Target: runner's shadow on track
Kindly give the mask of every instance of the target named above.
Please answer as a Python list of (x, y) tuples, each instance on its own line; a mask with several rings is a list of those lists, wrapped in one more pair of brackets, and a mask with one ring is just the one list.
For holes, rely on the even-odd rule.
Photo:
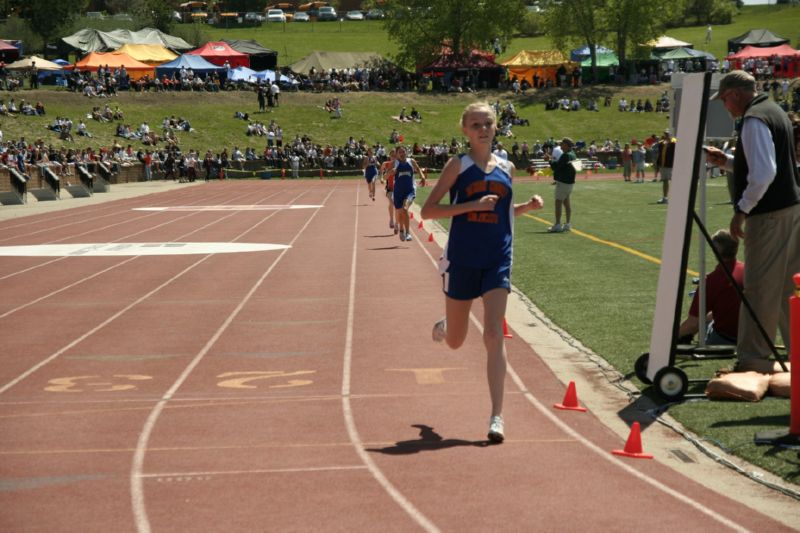
[(436, 451), (449, 448), (465, 446), (482, 447), (486, 447), (493, 444), (488, 440), (478, 441), (470, 441), (459, 439), (444, 439), (429, 426), (417, 424), (411, 426), (419, 429), (419, 439), (396, 442), (393, 446), (389, 446), (382, 448), (368, 448), (367, 451), (374, 452), (378, 452), (390, 455), (402, 455), (413, 454), (428, 451)]
[(364, 235), (365, 238), (380, 238), (395, 237), (395, 234), (391, 233), (390, 233), (385, 234), (369, 235)]
[(367, 248), (367, 251), (380, 251), (389, 250), (404, 249), (408, 249), (408, 246), (396, 245), (394, 246), (383, 247), (375, 248)]

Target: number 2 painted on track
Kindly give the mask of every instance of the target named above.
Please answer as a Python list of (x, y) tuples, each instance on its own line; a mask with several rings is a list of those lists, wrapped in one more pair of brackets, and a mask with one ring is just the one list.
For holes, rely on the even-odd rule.
[[(275, 371), (247, 371), (227, 372), (216, 376), (219, 378), (231, 378), (220, 381), (217, 385), (224, 388), (245, 389), (256, 389), (258, 387), (249, 383), (259, 380), (286, 378), (293, 376), (305, 375), (314, 373), (316, 371), (302, 370), (293, 372)], [(282, 384), (270, 385), (269, 388), (286, 388), (310, 385), (314, 381), (303, 379), (288, 379)]]

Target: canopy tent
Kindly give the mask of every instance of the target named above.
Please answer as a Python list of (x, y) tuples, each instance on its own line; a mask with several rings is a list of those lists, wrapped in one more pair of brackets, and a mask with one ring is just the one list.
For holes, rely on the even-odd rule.
[[(266, 70), (255, 72), (254, 77), (260, 82), (272, 82), (276, 80), (276, 72), (272, 70)], [(300, 82), (287, 76), (281, 74), (278, 78), (279, 83), (287, 85), (298, 85)]]
[(228, 80), (235, 81), (240, 81), (253, 82), (257, 81), (256, 71), (244, 66), (240, 66), (233, 69), (229, 72), (228, 76)]
[(580, 67), (580, 63), (570, 61), (559, 50), (523, 50), (502, 64), (507, 68), (509, 77), (516, 76), (519, 80), (526, 79), (534, 87), (537, 80), (540, 86), (550, 80), (555, 87), (559, 85), (557, 75), (562, 66), (570, 75), (575, 69)]
[(178, 72), (183, 68), (190, 69), (196, 74), (201, 74), (206, 75), (214, 71), (223, 72), (224, 68), (211, 63), (199, 56), (195, 55), (184, 54), (170, 62), (162, 64), (156, 67), (155, 71), (157, 76), (161, 77), (165, 75), (169, 77)]
[(776, 35), (766, 29), (754, 29), (743, 34), (728, 40), (728, 53), (735, 53), (746, 46), (765, 47), (774, 47), (783, 44), (788, 44), (789, 40)]
[(345, 69), (362, 67), (376, 64), (380, 64), (388, 62), (384, 57), (376, 53), (368, 52), (333, 52), (315, 51), (307, 56), (288, 66), (291, 71), (299, 74), (308, 75), (312, 68), (317, 72), (333, 69)]
[(654, 52), (661, 50), (666, 50), (678, 48), (693, 48), (693, 44), (669, 37), (665, 35), (647, 42), (645, 45), (654, 49)]
[(242, 66), (250, 67), (249, 55), (236, 51), (226, 43), (221, 41), (215, 42), (211, 41), (196, 49), (186, 53), (190, 55), (197, 55), (216, 65), (223, 66), (227, 60), (231, 68)]
[(273, 70), (277, 68), (277, 52), (264, 47), (254, 40), (232, 40), (226, 39), (222, 41), (226, 43), (235, 51), (249, 55), (250, 59), (250, 68), (258, 71), (270, 69)]
[(179, 56), (161, 45), (145, 44), (125, 44), (112, 53), (124, 53), (137, 60), (144, 63), (155, 66), (175, 59)]
[[(571, 51), (570, 56), (570, 61), (581, 62), (590, 57), (591, 53), (588, 45)], [(595, 49), (597, 55), (604, 54), (612, 53), (613, 55), (613, 50), (610, 49), (603, 46), (597, 45)]]
[(20, 49), (15, 46), (4, 40), (0, 40), (0, 60), (7, 62), (10, 61), (14, 61), (18, 59), (20, 54)]
[(28, 71), (33, 68), (34, 64), (39, 71), (53, 71), (62, 70), (62, 66), (54, 62), (52, 62), (37, 56), (30, 56), (7, 65), (6, 65), (5, 69), (12, 70)]
[(70, 36), (62, 38), (64, 42), (84, 53), (115, 50), (125, 44), (157, 44), (176, 51), (190, 50), (194, 47), (182, 39), (164, 33), (159, 30), (151, 28), (145, 28), (136, 32), (128, 30), (120, 29), (109, 32), (104, 32), (94, 29), (83, 29)]
[[(619, 59), (615, 53), (613, 51), (605, 53), (598, 53), (596, 56), (596, 64), (598, 77), (597, 81), (603, 83), (609, 82), (613, 81), (613, 76), (612, 67), (619, 66)], [(582, 79), (586, 84), (592, 80), (592, 71), (591, 56), (581, 61), (581, 71)]]
[(732, 63), (732, 68), (742, 69), (747, 60), (759, 58), (768, 58), (773, 68), (776, 77), (796, 77), (800, 76), (800, 51), (793, 49), (787, 44), (783, 44), (775, 47), (765, 47), (747, 46), (725, 58)]
[[(435, 60), (428, 65), (418, 70), (423, 75), (430, 77), (447, 90), (454, 85), (452, 80), (458, 80), (462, 87), (470, 84), (477, 88), (481, 87), (488, 88), (497, 88), (503, 76), (503, 67), (494, 61), (494, 55), (488, 52), (473, 49), (468, 56), (457, 57), (451, 53), (449, 47), (443, 47), (443, 53)], [(466, 80), (469, 75), (470, 81)]]
[(127, 72), (130, 79), (135, 80), (139, 79), (147, 75), (153, 76), (154, 72), (154, 67), (138, 61), (123, 53), (112, 53), (94, 52), (89, 54), (76, 63), (73, 68), (83, 71), (96, 71), (101, 67), (120, 68), (124, 67)]
[(697, 59), (706, 61), (717, 59), (711, 53), (682, 47), (652, 54), (652, 58), (661, 61), (667, 61), (671, 60), (676, 61), (692, 60)]
[(794, 57), (800, 55), (800, 51), (794, 49), (786, 43), (781, 45), (772, 47), (766, 47), (746, 46), (734, 54), (727, 56), (727, 60), (741, 60), (751, 58), (767, 58), (776, 56), (779, 57)]

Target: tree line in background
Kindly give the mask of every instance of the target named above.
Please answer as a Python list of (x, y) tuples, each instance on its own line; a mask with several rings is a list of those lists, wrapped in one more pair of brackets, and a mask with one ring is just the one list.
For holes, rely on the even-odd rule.
[[(646, 57), (650, 51), (638, 45), (663, 35), (666, 28), (694, 24), (726, 24), (731, 22), (742, 0), (542, 0), (533, 3), (529, 0), (383, 0), (380, 5), (387, 15), (383, 22), (390, 38), (398, 46), (395, 62), (412, 71), (448, 51), (458, 58), (469, 55), (472, 50), (504, 50), (514, 36), (547, 35), (558, 50), (589, 45), (594, 63), (596, 46), (604, 45), (615, 50), (621, 63), (629, 58)], [(127, 25), (137, 29), (148, 26), (176, 34), (177, 27), (194, 25), (175, 25), (171, 15), (183, 0), (0, 0), (0, 15), (8, 18), (2, 37), (24, 40), (28, 51), (44, 50), (46, 43), (57, 42), (60, 37), (74, 33), (77, 18), (89, 11), (130, 14), (135, 20)], [(264, 9), (266, 0), (226, 0), (221, 3), (228, 9), (238, 8), (242, 11)], [(193, 43), (202, 33), (199, 29), (181, 28), (178, 35)], [(92, 21), (80, 19), (82, 24), (105, 29), (99, 22), (120, 26), (112, 21)], [(362, 8), (374, 7), (378, 0), (364, 0)], [(338, 8), (342, 0), (332, 2)]]

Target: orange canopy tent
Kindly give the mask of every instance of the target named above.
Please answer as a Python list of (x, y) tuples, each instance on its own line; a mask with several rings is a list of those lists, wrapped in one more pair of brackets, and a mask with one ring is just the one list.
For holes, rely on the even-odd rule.
[(112, 53), (94, 52), (89, 54), (75, 64), (74, 68), (81, 70), (96, 71), (102, 66), (107, 66), (112, 69), (125, 67), (129, 77), (134, 80), (141, 78), (147, 75), (154, 76), (154, 67), (150, 65), (140, 62), (123, 53)]
[(569, 75), (577, 68), (580, 68), (580, 63), (572, 62), (558, 50), (523, 50), (501, 64), (507, 68), (509, 78), (516, 76), (520, 81), (526, 79), (533, 86), (533, 79), (536, 75), (541, 83), (550, 79), (554, 86), (558, 86), (557, 73), (559, 68), (563, 65)]

